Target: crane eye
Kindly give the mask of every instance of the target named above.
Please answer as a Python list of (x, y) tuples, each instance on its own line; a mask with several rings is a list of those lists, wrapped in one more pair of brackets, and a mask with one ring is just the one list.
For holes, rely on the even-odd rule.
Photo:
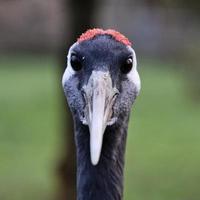
[(133, 64), (133, 58), (131, 57), (127, 58), (126, 61), (122, 64), (121, 68), (121, 72), (124, 74), (126, 74), (130, 72), (132, 68)]
[(82, 69), (82, 59), (80, 59), (77, 55), (73, 53), (71, 56), (71, 60), (70, 61), (72, 68), (76, 71), (78, 71)]

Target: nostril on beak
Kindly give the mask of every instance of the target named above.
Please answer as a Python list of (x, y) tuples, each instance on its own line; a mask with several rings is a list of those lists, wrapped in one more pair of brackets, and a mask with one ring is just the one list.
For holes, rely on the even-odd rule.
[(81, 91), (81, 93), (84, 99), (85, 99), (86, 95), (84, 88), (82, 88)]
[(119, 93), (120, 92), (116, 92), (113, 96), (114, 101), (117, 97), (118, 97)]
[(111, 108), (110, 112), (109, 116), (110, 115), (109, 119), (107, 123), (108, 126), (112, 125), (116, 122), (117, 118), (116, 116), (115, 118), (114, 110), (113, 106), (114, 106), (116, 100), (119, 95), (119, 93), (118, 89), (114, 88), (113, 87), (114, 91), (113, 89), (113, 94), (112, 98), (111, 98), (109, 103)]
[(83, 98), (84, 102), (84, 108), (88, 102), (88, 100), (85, 89), (83, 87), (81, 90), (81, 94)]
[(118, 89), (114, 88), (114, 94), (112, 98), (113, 101), (118, 97), (119, 93)]
[(88, 123), (86, 117), (87, 117), (85, 112), (88, 100), (87, 99), (86, 93), (84, 89), (84, 88), (81, 89), (81, 93), (83, 100), (83, 110), (80, 117), (82, 122), (84, 125), (88, 125)]

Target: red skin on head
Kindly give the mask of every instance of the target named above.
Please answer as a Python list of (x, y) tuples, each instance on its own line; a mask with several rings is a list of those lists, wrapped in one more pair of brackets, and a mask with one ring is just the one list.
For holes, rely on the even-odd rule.
[(91, 39), (97, 35), (102, 35), (106, 34), (110, 35), (116, 40), (127, 46), (131, 46), (131, 42), (123, 35), (119, 32), (112, 29), (102, 30), (104, 29), (95, 28), (94, 29), (90, 29), (88, 30), (80, 36), (77, 40), (79, 42), (85, 41)]

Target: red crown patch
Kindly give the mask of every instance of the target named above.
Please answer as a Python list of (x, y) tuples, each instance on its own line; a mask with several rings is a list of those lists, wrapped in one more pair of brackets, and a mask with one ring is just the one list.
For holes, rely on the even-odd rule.
[(94, 29), (90, 29), (85, 32), (82, 34), (81, 35), (77, 40), (79, 42), (85, 41), (91, 39), (97, 35), (105, 35), (103, 34), (111, 35), (113, 38), (119, 42), (120, 42), (127, 46), (131, 46), (131, 42), (122, 34), (119, 32), (112, 29), (102, 30), (104, 29), (95, 28)]

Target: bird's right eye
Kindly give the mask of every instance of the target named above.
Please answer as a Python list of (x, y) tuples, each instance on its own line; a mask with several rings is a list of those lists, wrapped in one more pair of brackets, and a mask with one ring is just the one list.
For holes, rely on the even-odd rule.
[(76, 54), (72, 54), (70, 60), (71, 58), (70, 62), (72, 67), (75, 71), (78, 71), (82, 69), (82, 61)]

